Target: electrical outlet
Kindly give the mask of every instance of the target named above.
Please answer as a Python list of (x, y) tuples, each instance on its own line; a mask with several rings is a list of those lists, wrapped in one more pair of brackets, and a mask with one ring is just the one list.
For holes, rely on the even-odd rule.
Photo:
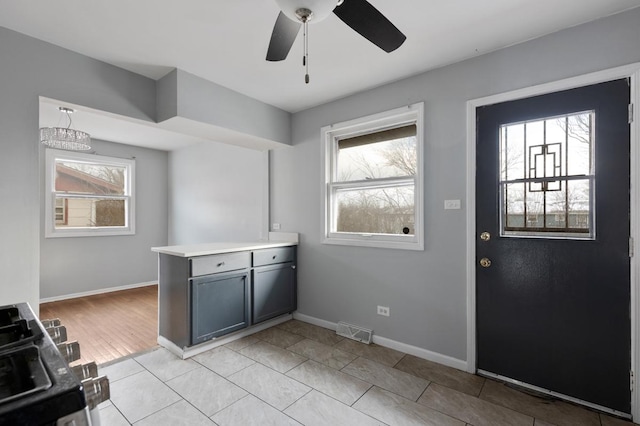
[(272, 229), (275, 231), (280, 230), (281, 228), (281, 227), (280, 223), (273, 223), (272, 225)]
[(390, 315), (390, 311), (389, 307), (381, 306), (377, 306), (377, 314), (380, 315), (389, 317)]

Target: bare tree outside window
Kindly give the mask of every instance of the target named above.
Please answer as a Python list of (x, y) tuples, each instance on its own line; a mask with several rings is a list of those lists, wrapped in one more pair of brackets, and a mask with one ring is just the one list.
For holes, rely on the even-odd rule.
[[(337, 191), (337, 232), (346, 232), (381, 234), (413, 235), (415, 231), (415, 201), (413, 180), (417, 169), (416, 136), (383, 141), (340, 149), (338, 153), (338, 180), (344, 182), (366, 180), (370, 181), (377, 180), (378, 184), (361, 187), (354, 186)], [(408, 177), (408, 182), (388, 182), (384, 179)]]

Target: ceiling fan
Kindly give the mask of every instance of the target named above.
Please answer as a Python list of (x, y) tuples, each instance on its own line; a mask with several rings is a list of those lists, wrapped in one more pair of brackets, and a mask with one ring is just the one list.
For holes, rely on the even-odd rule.
[(329, 16), (332, 12), (352, 29), (383, 50), (389, 53), (401, 46), (406, 39), (405, 35), (380, 12), (366, 0), (275, 0), (281, 10), (277, 18), (271, 37), (266, 57), (266, 61), (282, 61), (287, 57), (301, 27), (304, 27), (304, 47), (303, 64), (307, 69), (304, 82), (309, 83), (308, 66), (308, 23), (321, 21)]

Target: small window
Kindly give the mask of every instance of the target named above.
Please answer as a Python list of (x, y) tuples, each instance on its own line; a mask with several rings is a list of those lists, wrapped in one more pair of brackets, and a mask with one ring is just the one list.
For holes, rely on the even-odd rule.
[(595, 111), (585, 111), (522, 122), (505, 124), (500, 127), (501, 232), (503, 236), (549, 238), (595, 239), (594, 194), (595, 172), (594, 161), (594, 133)]
[(133, 195), (134, 181), (134, 161), (124, 159), (48, 149), (46, 156), (46, 185), (49, 201), (45, 203), (45, 237), (56, 237), (111, 235), (129, 235), (134, 233)]
[(324, 212), (324, 243), (419, 250), (423, 249), (422, 176), (423, 131), (422, 127), (423, 107), (422, 103), (347, 122), (324, 127), (322, 131), (325, 170), (323, 190)]

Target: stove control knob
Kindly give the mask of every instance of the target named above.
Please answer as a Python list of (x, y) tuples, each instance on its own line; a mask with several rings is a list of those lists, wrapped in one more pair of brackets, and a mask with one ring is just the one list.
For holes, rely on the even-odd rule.
[(67, 339), (67, 334), (66, 327), (62, 326), (55, 326), (46, 329), (49, 335), (54, 342), (54, 343), (58, 344), (66, 341)]
[(69, 342), (58, 344), (57, 347), (63, 357), (69, 363), (77, 360), (81, 358), (79, 342), (75, 341), (71, 341), (73, 342)]

